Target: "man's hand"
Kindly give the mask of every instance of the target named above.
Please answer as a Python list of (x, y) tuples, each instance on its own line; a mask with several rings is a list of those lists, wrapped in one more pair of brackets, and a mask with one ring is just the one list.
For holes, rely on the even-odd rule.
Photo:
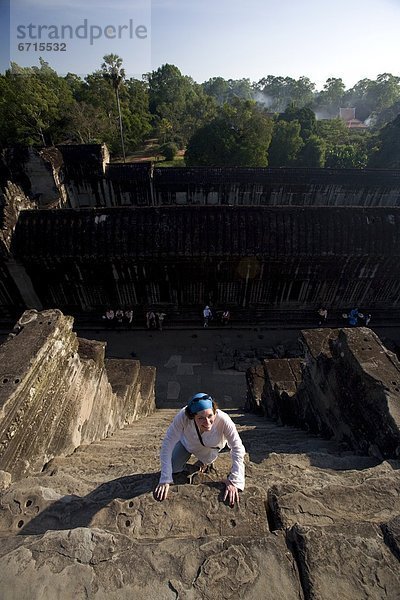
[(159, 501), (162, 501), (166, 499), (168, 495), (169, 487), (169, 483), (164, 483), (166, 484), (160, 484), (155, 488), (154, 495), (155, 499)]
[(229, 499), (228, 500), (229, 504), (232, 508), (235, 504), (235, 500), (239, 505), (239, 492), (235, 485), (228, 479), (225, 482), (226, 488), (223, 500)]

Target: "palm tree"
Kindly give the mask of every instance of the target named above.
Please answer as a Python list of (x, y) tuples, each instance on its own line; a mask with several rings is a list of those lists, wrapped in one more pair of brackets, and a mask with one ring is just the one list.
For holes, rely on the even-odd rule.
[(104, 62), (101, 67), (103, 72), (103, 77), (111, 82), (115, 92), (117, 104), (122, 149), (124, 164), (126, 161), (123, 128), (119, 95), (119, 89), (125, 77), (125, 72), (122, 66), (122, 60), (117, 54), (110, 54), (103, 57)]

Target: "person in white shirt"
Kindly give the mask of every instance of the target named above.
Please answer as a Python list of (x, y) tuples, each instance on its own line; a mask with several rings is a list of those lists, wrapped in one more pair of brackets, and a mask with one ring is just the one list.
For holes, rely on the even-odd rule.
[(207, 329), (209, 321), (212, 317), (212, 313), (210, 308), (208, 305), (204, 307), (203, 314), (203, 327)]
[(173, 420), (166, 433), (160, 450), (161, 470), (160, 479), (154, 493), (155, 498), (160, 501), (165, 500), (168, 494), (169, 486), (173, 481), (173, 473), (182, 472), (190, 456), (194, 454), (202, 464), (203, 471), (216, 460), (220, 451), (227, 445), (230, 449), (232, 464), (231, 471), (224, 483), (226, 487), (224, 497), (224, 502), (226, 498), (231, 506), (239, 502), (239, 491), (244, 490), (245, 480), (244, 460), (245, 450), (235, 425), (228, 414), (219, 409), (209, 394), (199, 393), (192, 397), (187, 406), (181, 409)]

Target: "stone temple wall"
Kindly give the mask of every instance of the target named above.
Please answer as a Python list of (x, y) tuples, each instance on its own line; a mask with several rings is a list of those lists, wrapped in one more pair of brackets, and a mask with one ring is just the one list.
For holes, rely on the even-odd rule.
[[(149, 307), (161, 310), (175, 320), (198, 321), (206, 303), (218, 311), (229, 308), (236, 321), (265, 322), (279, 321), (296, 323), (303, 327), (314, 323), (317, 309), (323, 305), (337, 324), (342, 314), (357, 306), (364, 313), (373, 313), (374, 325), (399, 322), (400, 314), (400, 170), (228, 168), (154, 168), (151, 163), (110, 164), (105, 145), (66, 145), (44, 151), (4, 152), (0, 157), (0, 184), (12, 175), (36, 201), (40, 210), (21, 210), (17, 192), (4, 195), (1, 212), (3, 219), (1, 252), (7, 257), (0, 265), (0, 318), (12, 323), (25, 308), (39, 310), (55, 307), (78, 318), (99, 319), (108, 307), (134, 310), (136, 323), (141, 325)], [(4, 219), (12, 216), (12, 228)]]
[(56, 306), (68, 314), (91, 313), (100, 317), (108, 306), (134, 309), (136, 315), (145, 315), (148, 306), (160, 307), (169, 315), (178, 315), (193, 310), (197, 320), (205, 304), (212, 304), (217, 310), (229, 307), (239, 320), (271, 321), (271, 310), (280, 309), (297, 314), (302, 326), (311, 322), (302, 320), (307, 309), (315, 316), (318, 307), (325, 304), (331, 316), (334, 310), (340, 315), (357, 305), (362, 313), (369, 312), (381, 319), (392, 321), (398, 319), (400, 303), (400, 208), (272, 207), (174, 206), (170, 207), (132, 207), (23, 211), (14, 234), (12, 249), (30, 280), (41, 305), (29, 304), (29, 308)]
[(350, 329), (320, 329), (303, 331), (300, 340), (305, 352), (305, 359), (266, 359), (261, 366), (250, 368), (247, 374), (249, 406), (284, 424), (300, 426), (312, 432), (335, 439), (356, 452), (381, 458), (398, 458), (400, 454), (400, 364), (395, 355), (387, 350), (376, 335), (367, 327)]
[(9, 148), (0, 155), (0, 182), (11, 175), (31, 196), (36, 198), (40, 207), (61, 206), (73, 208), (126, 206), (214, 205), (249, 206), (327, 206), (394, 207), (400, 204), (400, 170), (362, 169), (216, 167), (197, 167), (153, 168), (152, 162), (128, 163), (109, 163), (110, 157), (106, 144), (67, 144), (38, 151), (30, 148)]
[(78, 446), (107, 437), (116, 430), (155, 410), (155, 368), (144, 367), (136, 360), (105, 360), (105, 343), (79, 339), (72, 330), (73, 319), (57, 310), (41, 311), (25, 311), (9, 338), (0, 348), (0, 469), (16, 479), (41, 470), (53, 457), (71, 454)]

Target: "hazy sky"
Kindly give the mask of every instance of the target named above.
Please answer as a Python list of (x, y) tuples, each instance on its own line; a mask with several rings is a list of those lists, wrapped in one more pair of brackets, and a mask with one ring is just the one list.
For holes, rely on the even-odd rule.
[[(400, 0), (267, 0), (99, 0), (92, 2), (81, 0), (1, 0), (1, 70), (5, 69), (10, 59), (24, 66), (37, 64), (40, 55), (62, 75), (69, 71), (84, 75), (99, 68), (104, 54), (113, 52), (122, 56), (127, 74), (136, 76), (168, 62), (177, 65), (182, 72), (201, 82), (215, 76), (237, 79), (247, 77), (255, 81), (270, 74), (295, 77), (308, 76), (320, 89), (328, 77), (341, 77), (348, 88), (364, 77), (375, 79), (378, 74), (388, 72), (400, 76)], [(51, 51), (42, 51), (34, 44), (53, 43)], [(65, 44), (64, 50), (54, 48), (56, 43)], [(42, 29), (40, 38), (38, 30), (40, 24)]]

